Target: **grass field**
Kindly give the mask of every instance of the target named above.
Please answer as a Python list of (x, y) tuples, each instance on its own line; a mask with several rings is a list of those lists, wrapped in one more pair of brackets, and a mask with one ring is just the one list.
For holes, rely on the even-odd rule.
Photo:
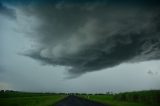
[(60, 94), (58, 95), (52, 94), (46, 93), (48, 94), (43, 93), (45, 94), (41, 93), (29, 93), (13, 92), (9, 92), (5, 93), (0, 93), (0, 106), (54, 106), (54, 104), (65, 97), (65, 95), (60, 95)]
[(89, 97), (87, 96), (82, 96), (84, 97), (91, 100), (106, 104), (109, 104), (111, 106), (151, 106), (149, 105), (148, 105), (140, 103), (129, 102), (121, 101), (114, 100), (112, 96), (104, 95), (90, 95)]
[[(132, 92), (128, 92), (116, 94), (99, 94), (94, 95), (80, 94), (74, 94), (74, 93), (71, 95), (77, 95), (84, 98), (95, 101), (100, 102), (105, 104), (109, 104), (111, 106), (160, 106), (160, 90), (154, 90), (150, 91), (146, 91)], [(0, 106), (54, 106), (54, 104), (62, 99), (68, 95), (69, 94), (64, 94), (46, 93), (28, 93), (24, 92), (6, 91), (1, 91), (0, 94)]]
[(84, 97), (91, 100), (99, 102), (106, 104), (109, 104), (111, 106), (160, 106), (160, 91), (156, 90), (157, 91), (146, 91), (134, 92), (122, 93), (114, 95), (84, 95), (82, 96), (81, 94), (81, 97)]

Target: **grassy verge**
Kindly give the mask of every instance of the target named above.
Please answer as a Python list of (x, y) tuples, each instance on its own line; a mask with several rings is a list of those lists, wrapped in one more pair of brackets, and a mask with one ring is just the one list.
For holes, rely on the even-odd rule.
[(149, 104), (151, 104), (155, 106), (160, 106), (160, 90), (152, 90), (148, 91), (144, 91), (130, 92), (121, 93), (114, 95), (114, 99), (117, 100), (121, 101), (134, 102)]
[[(153, 105), (149, 105), (141, 103), (130, 102), (126, 102), (122, 101), (114, 100), (114, 97), (113, 96), (103, 95), (91, 95), (87, 96), (85, 95), (80, 97), (84, 97), (90, 100), (96, 101), (101, 103), (110, 105), (111, 106), (151, 106)], [(153, 106), (155, 106), (154, 104)]]
[(65, 97), (66, 96), (58, 95), (51, 95), (47, 96), (42, 96), (26, 97), (18, 97), (4, 98), (0, 98), (0, 106), (49, 106), (53, 105), (52, 106), (57, 102)]

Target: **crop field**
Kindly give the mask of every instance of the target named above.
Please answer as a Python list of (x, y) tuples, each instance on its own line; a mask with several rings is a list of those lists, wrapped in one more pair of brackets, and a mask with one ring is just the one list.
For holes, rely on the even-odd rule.
[(91, 100), (99, 102), (106, 104), (109, 104), (111, 106), (160, 106), (160, 92), (159, 90), (156, 90), (152, 91), (148, 91), (132, 92), (122, 93), (111, 95), (84, 95), (82, 96), (81, 94), (81, 97), (84, 97)]
[[(160, 90), (154, 90), (150, 91), (143, 91), (133, 92), (129, 92), (114, 94), (109, 93), (107, 94), (83, 94), (73, 93), (69, 94), (70, 95), (74, 95), (79, 96), (83, 98), (90, 99), (88, 100), (99, 102), (104, 104), (108, 104), (110, 106), (160, 106)], [(55, 94), (57, 93), (28, 93), (24, 92), (8, 91), (1, 91), (0, 94), (0, 106), (55, 106), (53, 105), (67, 96), (68, 96), (69, 98), (68, 94), (63, 93)], [(71, 97), (73, 96), (69, 96)], [(73, 99), (75, 99), (74, 97)]]
[(0, 95), (0, 106), (54, 106), (54, 104), (65, 97), (65, 96), (61, 94), (57, 94), (43, 93), (30, 93), (14, 92), (1, 92)]

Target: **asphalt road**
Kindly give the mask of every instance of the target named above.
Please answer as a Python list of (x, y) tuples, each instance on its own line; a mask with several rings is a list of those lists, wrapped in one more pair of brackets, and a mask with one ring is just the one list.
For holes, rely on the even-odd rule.
[(72, 96), (69, 96), (58, 102), (55, 106), (109, 106), (107, 105), (106, 105), (92, 101), (86, 99), (71, 95)]

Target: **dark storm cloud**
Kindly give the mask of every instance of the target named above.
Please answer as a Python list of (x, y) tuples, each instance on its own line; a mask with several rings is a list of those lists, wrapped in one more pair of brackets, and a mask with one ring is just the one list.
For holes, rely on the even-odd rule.
[(87, 3), (79, 5), (61, 3), (46, 5), (37, 6), (39, 5), (32, 5), (28, 7), (20, 8), (26, 16), (33, 16), (37, 18), (40, 27), (36, 27), (31, 35), (39, 45), (28, 53), (25, 53), (25, 55), (51, 65), (57, 65), (68, 66), (70, 67), (69, 72), (75, 76), (80, 75), (87, 72), (97, 71), (105, 68), (109, 68), (127, 62), (136, 62), (152, 60), (156, 59), (160, 59), (160, 32), (159, 7), (157, 6), (154, 7), (150, 6), (137, 6), (136, 8), (125, 6), (127, 7), (121, 6), (104, 5), (97, 3), (91, 5)]
[(13, 9), (6, 7), (3, 3), (2, 4), (0, 0), (0, 14), (3, 15), (4, 15), (10, 18), (15, 18), (16, 17), (15, 12)]
[(159, 5), (160, 3), (160, 1), (158, 0), (2, 0), (0, 1), (8, 3), (13, 4), (29, 5), (30, 3), (43, 4), (41, 5), (48, 4), (55, 4), (59, 3), (72, 4), (77, 4), (92, 3), (99, 3), (103, 4), (116, 5), (151, 5), (149, 6), (154, 5)]

